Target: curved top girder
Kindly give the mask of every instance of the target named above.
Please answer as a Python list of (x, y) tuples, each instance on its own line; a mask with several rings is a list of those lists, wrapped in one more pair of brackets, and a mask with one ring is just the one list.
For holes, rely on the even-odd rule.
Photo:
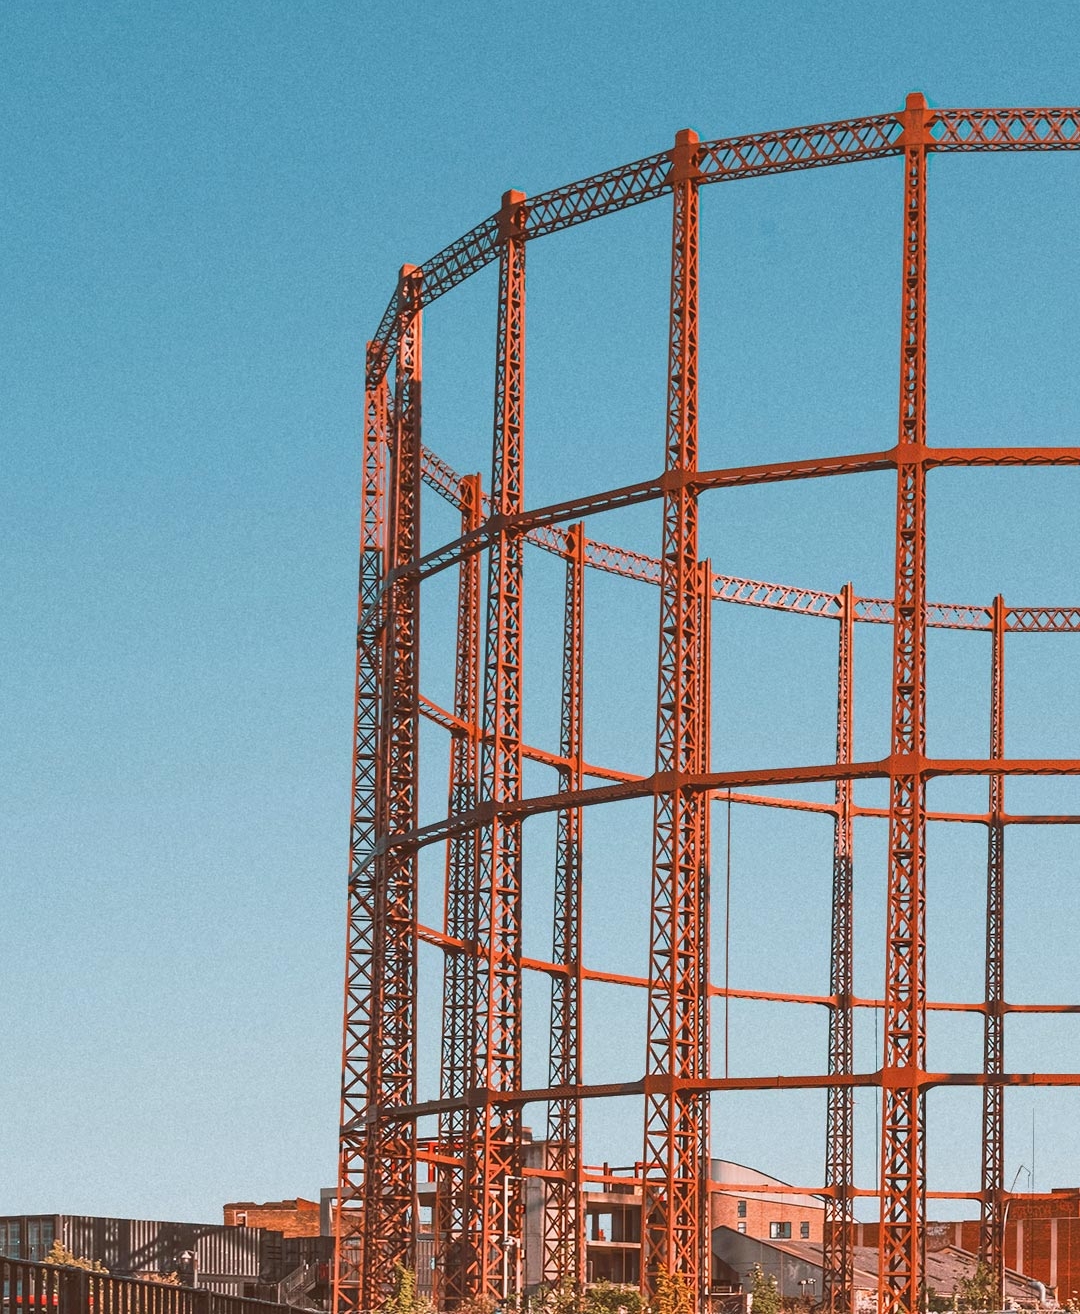
[[(719, 601), (838, 620), (842, 614), (840, 594), (714, 573), (712, 597)], [(661, 582), (660, 560), (637, 551), (589, 539), (585, 543), (585, 565), (656, 586)], [(1021, 606), (1006, 608), (1006, 630), (1010, 632), (1066, 633), (1080, 631), (1080, 606)], [(988, 605), (929, 602), (925, 621), (930, 628), (992, 630), (992, 607)], [(462, 477), (442, 459), (425, 447), (422, 456), (422, 478), (431, 488), (460, 510)], [(867, 623), (892, 624), (894, 603), (889, 599), (857, 596), (854, 600), (854, 620)], [(544, 525), (527, 531), (525, 540), (556, 555), (568, 555), (567, 533), (558, 525)], [(481, 493), (481, 513), (490, 516), (490, 499)]]
[[(900, 112), (704, 142), (697, 147), (698, 183), (707, 184), (900, 155), (904, 148), (904, 116)], [(1061, 108), (971, 109), (933, 110), (929, 121), (930, 149), (939, 152), (1080, 150), (1080, 108)], [(671, 151), (666, 151), (542, 193), (525, 202), (523, 236), (530, 240), (654, 199), (670, 191)], [(421, 291), (409, 299), (409, 312), (431, 303), (496, 259), (502, 239), (498, 213), (487, 218), (429, 259), (415, 271)], [(397, 350), (405, 309), (399, 291), (392, 296), (367, 351), (368, 386), (378, 384)]]

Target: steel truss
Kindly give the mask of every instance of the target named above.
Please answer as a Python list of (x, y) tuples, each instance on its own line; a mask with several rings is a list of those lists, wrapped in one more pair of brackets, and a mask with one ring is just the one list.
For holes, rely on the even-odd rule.
[[(468, 1298), (503, 1299), (516, 1284), (524, 1230), (522, 1108), (547, 1103), (547, 1158), (528, 1171), (544, 1181), (543, 1277), (579, 1285), (585, 1280), (581, 1150), (584, 1101), (620, 1095), (644, 1097), (642, 1287), (652, 1293), (661, 1269), (681, 1276), (698, 1310), (708, 1288), (709, 1095), (714, 1090), (825, 1089), (824, 1184), (800, 1188), (825, 1197), (824, 1300), (835, 1314), (852, 1309), (850, 1219), (855, 1198), (880, 1196), (879, 1306), (883, 1314), (918, 1309), (922, 1282), (922, 1228), (928, 1195), (979, 1201), (983, 1257), (1000, 1273), (1007, 1192), (1002, 1184), (1004, 1087), (1016, 1084), (1080, 1086), (1080, 1074), (1017, 1074), (1005, 1070), (1004, 1018), (1011, 1013), (1080, 1013), (1077, 1003), (1011, 1004), (1004, 999), (1004, 836), (1010, 824), (1080, 825), (1080, 816), (1006, 813), (1007, 775), (1080, 775), (1080, 760), (1006, 759), (1004, 741), (1004, 635), (1080, 632), (1080, 607), (936, 603), (925, 598), (926, 476), (939, 467), (1080, 465), (1080, 447), (929, 448), (926, 421), (927, 158), (932, 152), (1080, 150), (1080, 109), (936, 110), (915, 94), (894, 114), (709, 142), (680, 131), (672, 149), (531, 198), (508, 191), (498, 212), (419, 267), (405, 266), (367, 355), (361, 491), (360, 575), (334, 1292), (335, 1314), (372, 1310), (391, 1290), (396, 1265), (415, 1264), (417, 1164), (436, 1171), (437, 1299), (449, 1309)], [(903, 161), (903, 236), (899, 427), (895, 446), (853, 455), (702, 472), (697, 459), (699, 188), (709, 184), (890, 156)], [(667, 414), (663, 469), (654, 479), (529, 510), (524, 499), (525, 254), (528, 241), (666, 195), (673, 203)], [(830, 977), (827, 995), (796, 995), (722, 988), (709, 981), (709, 799), (730, 796), (734, 803), (828, 815), (834, 827)], [(715, 574), (698, 556), (698, 501), (717, 489), (873, 471), (896, 472), (895, 595), (877, 599)], [(712, 604), (755, 606), (838, 623), (836, 762), (716, 773), (709, 753)], [(582, 732), (586, 567), (660, 589), (655, 771), (644, 777), (585, 759)], [(423, 445), (421, 431), (421, 315), (424, 307), (494, 260), (499, 264), (491, 495)], [(649, 974), (639, 978), (589, 969), (580, 926), (584, 809), (627, 798), (654, 800)], [(958, 1003), (927, 1000), (925, 976), (925, 831), (928, 820), (983, 825), (988, 830), (985, 999)], [(713, 1077), (709, 1060), (709, 1001), (721, 995), (825, 1006), (830, 1017), (826, 1072), (811, 1076)], [(926, 756), (926, 630), (986, 631), (992, 639), (989, 757), (946, 761)], [(527, 544), (566, 559), (561, 725), (557, 750), (522, 741), (523, 553)], [(884, 997), (856, 998), (852, 987), (853, 821), (862, 815), (889, 819)], [(641, 1080), (585, 1085), (581, 1074), (582, 992), (591, 979), (647, 992)], [(926, 1192), (925, 1092), (942, 1084), (982, 1087), (982, 1186), (975, 1192)], [(893, 682), (889, 757), (860, 763), (852, 755), (854, 640), (859, 623), (893, 627)], [(442, 709), (419, 691), (419, 612), (423, 581), (450, 567), (459, 571), (454, 707)], [(522, 956), (522, 821), (546, 812), (557, 817), (554, 935), (551, 962)], [(424, 940), (444, 953), (442, 1071), (438, 1099), (417, 1102), (417, 945)], [(981, 1073), (926, 1071), (926, 1014), (936, 1009), (981, 1013), (985, 1024)], [(522, 1089), (522, 975), (543, 972), (552, 983), (548, 1087)], [(662, 503), (661, 558), (587, 538), (584, 517), (651, 501)], [(445, 729), (450, 743), (447, 817), (420, 827), (417, 809), (420, 717)], [(880, 1190), (854, 1187), (852, 1104), (855, 1088), (882, 1090)], [(989, 793), (986, 813), (927, 811), (926, 782), (937, 775), (985, 775)], [(424, 928), (417, 920), (418, 853), (429, 844), (446, 844), (444, 925)], [(461, 511), (461, 536), (422, 556), (420, 550), (421, 483)], [(879, 1009), (885, 1024), (880, 1068), (854, 1071), (854, 1009)], [(521, 778), (526, 758), (557, 771), (554, 793), (526, 795)], [(852, 782), (873, 777), (889, 781), (888, 808), (857, 806)], [(831, 804), (756, 791), (832, 781)], [(416, 1122), (437, 1116), (437, 1140), (421, 1144)]]

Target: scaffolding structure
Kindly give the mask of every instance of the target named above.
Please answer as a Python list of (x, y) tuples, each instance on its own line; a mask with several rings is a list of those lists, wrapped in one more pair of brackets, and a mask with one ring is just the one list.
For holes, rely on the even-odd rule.
[[(368, 350), (363, 438), (359, 605), (334, 1314), (373, 1310), (391, 1291), (396, 1266), (413, 1263), (418, 1162), (435, 1166), (438, 1298), (447, 1309), (470, 1297), (501, 1299), (524, 1233), (522, 1107), (547, 1104), (544, 1215), (544, 1280), (584, 1283), (582, 1104), (621, 1093), (642, 1098), (642, 1289), (652, 1294), (661, 1271), (682, 1276), (697, 1310), (709, 1289), (708, 1184), (710, 1091), (772, 1088), (827, 1092), (824, 1181), (813, 1190), (825, 1199), (823, 1303), (838, 1314), (852, 1307), (852, 1207), (857, 1196), (880, 1196), (879, 1306), (882, 1314), (911, 1314), (920, 1307), (926, 1202), (925, 1093), (941, 1085), (982, 1087), (981, 1217), (983, 1259), (1003, 1273), (1003, 1091), (1007, 1085), (1080, 1085), (1080, 1074), (1014, 1074), (1004, 1067), (1004, 1017), (1011, 1012), (1076, 1012), (1075, 1005), (1008, 1005), (1003, 995), (1005, 836), (1009, 824), (1077, 824), (1078, 816), (1007, 814), (1004, 782), (1011, 775), (1080, 775), (1080, 760), (1006, 759), (1004, 741), (1004, 635), (1080, 631), (1080, 608), (936, 603), (925, 598), (927, 474), (943, 467), (1080, 466), (1080, 447), (928, 447), (926, 428), (927, 155), (954, 152), (1080, 150), (1080, 109), (936, 110), (914, 93), (902, 112), (705, 143), (683, 130), (669, 150), (531, 198), (510, 190), (496, 213), (421, 266), (406, 266)], [(698, 194), (703, 185), (886, 157), (903, 160), (899, 434), (889, 450), (707, 471), (698, 468)], [(529, 510), (523, 497), (526, 250), (535, 239), (667, 195), (673, 206), (664, 470), (640, 483)], [(829, 995), (768, 995), (829, 1009), (827, 1071), (813, 1076), (727, 1077), (709, 1069), (709, 1001), (716, 996), (765, 997), (712, 984), (709, 969), (709, 804), (711, 798), (830, 814), (834, 829)], [(698, 549), (698, 498), (715, 489), (888, 470), (897, 476), (894, 597), (858, 597), (850, 583), (836, 594), (715, 574)], [(710, 628), (715, 601), (832, 619), (838, 633), (836, 761), (809, 766), (714, 772), (710, 759)], [(586, 981), (617, 979), (587, 966), (581, 918), (583, 812), (626, 798), (654, 801), (648, 977), (643, 1076), (635, 1082), (586, 1086), (581, 1075), (581, 994)], [(927, 1072), (925, 860), (928, 819), (983, 825), (988, 833), (985, 999), (949, 1007), (984, 1016), (984, 1060), (981, 1072)], [(585, 574), (590, 568), (660, 588), (654, 771), (643, 777), (584, 760), (581, 729)], [(490, 488), (451, 469), (421, 441), (422, 309), (494, 260), (498, 267), (494, 441)], [(993, 641), (988, 757), (945, 761), (926, 756), (926, 632), (933, 628), (989, 632)], [(527, 546), (561, 556), (566, 566), (560, 741), (556, 750), (525, 744), (522, 734), (522, 557)], [(859, 816), (887, 817), (889, 831), (884, 999), (857, 999), (852, 981), (852, 821)], [(852, 653), (858, 624), (892, 627), (891, 752), (881, 761), (852, 760)], [(450, 567), (458, 571), (454, 707), (442, 709), (420, 692), (419, 609), (423, 581)], [(542, 813), (557, 817), (553, 958), (522, 958), (522, 822)], [(440, 1098), (417, 1102), (417, 945), (423, 940), (444, 954)], [(522, 979), (531, 970), (551, 979), (549, 1086), (522, 1089)], [(660, 559), (587, 538), (585, 517), (650, 501), (662, 504)], [(437, 722), (451, 737), (446, 818), (418, 825), (420, 718)], [(855, 1188), (852, 1097), (857, 1086), (881, 1090), (880, 1190)], [(443, 926), (422, 927), (417, 910), (418, 852), (431, 844), (446, 848)], [(986, 812), (928, 812), (927, 780), (952, 776), (986, 777)], [(462, 518), (459, 538), (420, 554), (421, 483), (443, 496)], [(878, 1008), (884, 1024), (880, 1069), (853, 1070), (853, 1009)], [(557, 771), (557, 791), (530, 797), (522, 786), (526, 758)], [(888, 781), (888, 808), (857, 807), (851, 786), (859, 778)], [(813, 803), (754, 790), (832, 783), (834, 802)], [(418, 1140), (417, 1120), (438, 1116), (436, 1145)]]

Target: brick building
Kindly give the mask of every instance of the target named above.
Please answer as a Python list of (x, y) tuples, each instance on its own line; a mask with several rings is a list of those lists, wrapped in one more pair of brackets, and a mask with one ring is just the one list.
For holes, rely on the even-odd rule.
[[(822, 1244), (808, 1241), (764, 1240), (723, 1227), (715, 1229), (711, 1237), (715, 1288), (725, 1284), (746, 1294), (752, 1290), (754, 1266), (760, 1265), (765, 1275), (774, 1279), (782, 1300), (816, 1303), (823, 1294)], [(963, 1281), (970, 1280), (976, 1271), (977, 1255), (948, 1244), (927, 1251), (925, 1277), (927, 1288), (939, 1295), (952, 1296)], [(875, 1314), (877, 1309), (878, 1259), (877, 1250), (856, 1246), (853, 1255), (855, 1314)], [(1004, 1277), (1007, 1308), (1031, 1307), (1037, 1299), (1029, 1280), (1008, 1269)]]
[[(820, 1245), (823, 1238), (824, 1203), (818, 1197), (796, 1192), (779, 1180), (757, 1170), (725, 1160), (713, 1160), (711, 1168), (710, 1228), (727, 1227), (740, 1234), (777, 1241), (806, 1241)], [(749, 1189), (739, 1191), (740, 1185)]]
[(224, 1222), (226, 1226), (254, 1227), (272, 1229), (287, 1237), (316, 1237), (320, 1235), (320, 1204), (298, 1197), (294, 1199), (257, 1203), (248, 1201), (231, 1203), (223, 1205)]
[[(1062, 1305), (1080, 1293), (1080, 1188), (1056, 1188), (1047, 1193), (1012, 1196), (1008, 1201), (1005, 1222), (1005, 1265), (1045, 1287), (1048, 1300), (1055, 1298)], [(953, 1247), (977, 1253), (979, 1245), (979, 1221), (974, 1219), (951, 1222), (930, 1222), (925, 1229), (928, 1252)], [(862, 1223), (855, 1226), (855, 1245), (877, 1247), (878, 1224)]]
[[(822, 1244), (824, 1203), (816, 1197), (797, 1192), (785, 1183), (758, 1170), (716, 1158), (711, 1163), (709, 1220), (711, 1230), (727, 1226), (737, 1235)], [(584, 1194), (587, 1281), (638, 1285), (640, 1272), (642, 1195), (636, 1168), (619, 1169), (606, 1164), (593, 1174), (605, 1180), (588, 1184)], [(543, 1184), (537, 1177), (527, 1179), (525, 1234), (520, 1279), (526, 1290), (534, 1290), (542, 1281)], [(434, 1259), (434, 1237), (425, 1229), (419, 1238), (418, 1282), (425, 1295), (430, 1288), (427, 1273)], [(543, 1168), (546, 1150), (544, 1142), (525, 1140), (525, 1170)], [(434, 1198), (433, 1182), (421, 1182), (419, 1193), (422, 1216), (430, 1228)], [(516, 1290), (516, 1271), (509, 1285)]]
[[(758, 1170), (726, 1160), (711, 1160), (709, 1229), (729, 1227), (736, 1236), (822, 1244), (824, 1204), (818, 1197), (797, 1192), (784, 1182)], [(587, 1280), (638, 1286), (640, 1270), (642, 1198), (637, 1166), (617, 1169), (605, 1163), (589, 1173), (604, 1180), (589, 1182), (584, 1193)], [(528, 1177), (525, 1189), (525, 1228), (523, 1254), (516, 1258), (508, 1276), (508, 1290), (535, 1290), (542, 1282), (544, 1184), (539, 1177)], [(420, 1220), (415, 1260), (418, 1289), (425, 1297), (432, 1294), (435, 1260), (435, 1238), (432, 1230), (436, 1188), (432, 1177), (418, 1181)], [(525, 1172), (544, 1168), (547, 1145), (531, 1139), (526, 1128), (523, 1147)], [(321, 1192), (323, 1233), (332, 1233), (333, 1187)], [(729, 1284), (714, 1271), (713, 1277), (723, 1286)]]

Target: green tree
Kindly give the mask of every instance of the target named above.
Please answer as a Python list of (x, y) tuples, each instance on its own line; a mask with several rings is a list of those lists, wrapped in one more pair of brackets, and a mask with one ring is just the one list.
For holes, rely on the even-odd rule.
[(994, 1273), (990, 1265), (981, 1260), (977, 1264), (973, 1274), (960, 1280), (956, 1286), (957, 1305), (960, 1310), (987, 1310), (995, 1308), (997, 1301), (997, 1285)]
[(456, 1314), (494, 1314), (495, 1302), (485, 1297), (476, 1295), (463, 1298), (456, 1307)]
[(572, 1278), (566, 1276), (559, 1282), (541, 1289), (531, 1307), (541, 1309), (546, 1314), (582, 1314), (583, 1304), (582, 1296)]
[(656, 1314), (692, 1314), (693, 1302), (690, 1290), (685, 1275), (679, 1272), (671, 1273), (662, 1263), (657, 1270), (655, 1309)]
[(644, 1306), (640, 1291), (635, 1287), (612, 1283), (602, 1280), (587, 1288), (582, 1305), (583, 1314), (618, 1314), (621, 1310), (628, 1314), (643, 1314)]
[(751, 1270), (752, 1314), (780, 1314), (781, 1300), (775, 1276), (766, 1275), (760, 1263), (755, 1263)]
[(381, 1307), (382, 1314), (433, 1314), (433, 1307), (430, 1301), (418, 1294), (416, 1274), (398, 1263), (395, 1267), (396, 1273), (396, 1292)]

